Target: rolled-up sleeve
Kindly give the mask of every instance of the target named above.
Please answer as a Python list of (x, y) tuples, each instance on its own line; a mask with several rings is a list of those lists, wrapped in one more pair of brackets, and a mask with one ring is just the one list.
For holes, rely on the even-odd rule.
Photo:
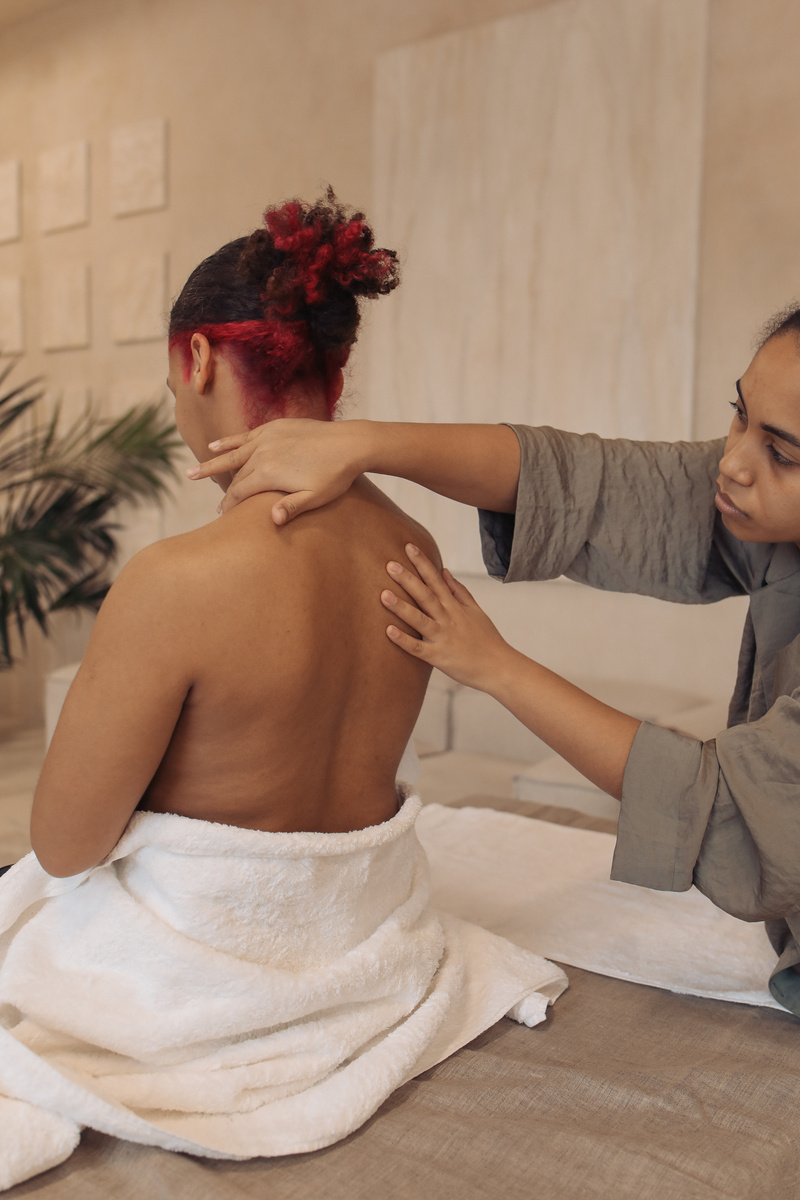
[(706, 603), (748, 590), (749, 552), (730, 538), (718, 520), (712, 497), (724, 440), (701, 443), (651, 443), (576, 434), (543, 427), (512, 426), (520, 442), (521, 462), (516, 512), (512, 515), (480, 511), (483, 558), (489, 574), (506, 581), (553, 579), (561, 575), (603, 590), (641, 593), (683, 603)]
[(661, 890), (685, 890), (693, 883), (719, 907), (742, 920), (755, 921), (792, 917), (800, 908), (800, 688), (790, 696), (781, 696), (761, 720), (722, 731), (713, 741), (703, 742), (645, 723), (636, 734), (625, 772), (617, 843), (611, 878)]

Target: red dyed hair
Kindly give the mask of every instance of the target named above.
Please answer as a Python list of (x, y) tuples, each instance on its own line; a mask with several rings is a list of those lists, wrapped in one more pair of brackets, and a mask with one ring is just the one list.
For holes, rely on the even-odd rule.
[(322, 381), (332, 417), (337, 406), (337, 374), (347, 361), (360, 324), (359, 297), (385, 294), (399, 283), (395, 252), (373, 248), (373, 235), (362, 213), (351, 213), (339, 204), (331, 190), (312, 207), (296, 199), (264, 211), (264, 225), (249, 236), (227, 244), (194, 269), (171, 313), (169, 345), (182, 354), (187, 379), (191, 364), (191, 335), (200, 333), (227, 355), (248, 400), (250, 427), (284, 413), (287, 388), (306, 377)]
[(335, 385), (337, 371), (345, 366), (350, 352), (348, 346), (336, 363), (334, 355), (322, 366), (313, 352), (304, 323), (267, 319), (203, 325), (173, 334), (169, 339), (169, 350), (176, 349), (182, 356), (184, 381), (188, 381), (191, 371), (191, 338), (195, 332), (206, 337), (211, 345), (227, 351), (232, 368), (243, 388), (247, 403), (247, 426), (252, 429), (270, 418), (284, 416), (287, 402), (286, 391), (291, 384), (301, 378), (319, 376), (323, 378), (329, 414), (332, 420), (338, 406), (339, 393)]

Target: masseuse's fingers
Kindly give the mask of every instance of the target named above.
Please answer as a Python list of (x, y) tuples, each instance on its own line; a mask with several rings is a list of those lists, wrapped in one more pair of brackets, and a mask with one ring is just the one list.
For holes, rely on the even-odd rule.
[(252, 441), (257, 435), (258, 429), (247, 430), (233, 435), (228, 435), (209, 443), (209, 448), (218, 452), (228, 451), (236, 448), (249, 441)]
[(410, 560), (423, 582), (440, 603), (446, 604), (453, 594), (442, 575), (422, 551), (413, 544), (409, 543), (405, 548)]
[[(433, 619), (439, 618), (443, 615), (446, 603), (452, 604), (453, 598), (443, 579), (429, 561), (424, 559), (431, 571), (427, 572), (431, 587), (414, 570), (410, 570), (398, 562), (390, 561), (387, 565), (387, 571), (392, 577), (411, 597), (422, 612)], [(417, 548), (409, 544), (405, 549), (416, 566), (419, 558), (425, 558)]]
[(485, 690), (497, 676), (498, 669), (509, 649), (496, 627), (467, 590), (446, 570), (440, 573), (429, 559), (411, 544), (405, 549), (413, 567), (408, 569), (395, 562), (387, 564), (387, 572), (407, 592), (410, 602), (387, 589), (380, 594), (385, 608), (411, 629), (410, 633), (391, 624), (386, 629), (387, 636), (406, 652), (439, 669), (459, 683)]
[(458, 602), (466, 607), (479, 607), (477, 603), (468, 589), (452, 575), (448, 568), (443, 568), (442, 577), (447, 585), (452, 595)]
[(224, 452), (191, 468), (187, 468), (186, 473), (193, 480), (205, 479), (211, 476), (239, 471), (248, 461), (255, 448), (253, 443), (257, 430), (253, 430), (235, 437), (229, 437), (210, 444), (210, 449), (222, 449)]
[(394, 615), (424, 636), (426, 632), (432, 630), (435, 624), (431, 617), (412, 604), (403, 600), (387, 589), (382, 592), (380, 598), (385, 607), (391, 610)]
[(430, 644), (405, 633), (393, 625), (389, 625), (386, 631), (389, 638), (407, 652), (424, 660), (427, 659), (430, 648)]
[(271, 511), (273, 520), (276, 525), (284, 525), (302, 513), (309, 511), (321, 506), (325, 501), (321, 499), (319, 493), (307, 490), (288, 494), (275, 503)]
[(300, 514), (327, 504), (346, 492), (362, 469), (359, 433), (351, 428), (355, 422), (322, 422), (305, 418), (281, 418), (269, 422), (238, 437), (224, 438), (218, 444), (225, 452), (194, 469), (193, 478), (206, 478), (209, 474), (218, 475), (226, 471), (235, 473), (221, 508), (226, 512), (243, 500), (262, 492), (278, 492), (286, 494), (273, 504), (272, 517), (277, 526), (286, 524)]
[(220, 507), (221, 512), (227, 512), (243, 500), (264, 490), (263, 482), (247, 463), (246, 466), (235, 474), (226, 492)]

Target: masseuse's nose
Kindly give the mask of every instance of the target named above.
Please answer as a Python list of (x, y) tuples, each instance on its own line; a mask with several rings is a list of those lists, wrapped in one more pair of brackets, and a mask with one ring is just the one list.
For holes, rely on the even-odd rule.
[(752, 486), (755, 480), (755, 455), (757, 451), (754, 441), (749, 435), (749, 429), (736, 434), (732, 431), (726, 444), (725, 451), (719, 465), (720, 476), (741, 487), (747, 487)]

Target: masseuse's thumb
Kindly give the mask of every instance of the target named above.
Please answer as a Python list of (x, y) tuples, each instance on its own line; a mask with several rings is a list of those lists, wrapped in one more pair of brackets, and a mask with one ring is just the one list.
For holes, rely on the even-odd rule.
[(307, 490), (284, 495), (280, 500), (276, 502), (272, 509), (272, 517), (275, 525), (285, 525), (301, 514), (319, 507), (326, 502), (326, 498), (317, 493)]

